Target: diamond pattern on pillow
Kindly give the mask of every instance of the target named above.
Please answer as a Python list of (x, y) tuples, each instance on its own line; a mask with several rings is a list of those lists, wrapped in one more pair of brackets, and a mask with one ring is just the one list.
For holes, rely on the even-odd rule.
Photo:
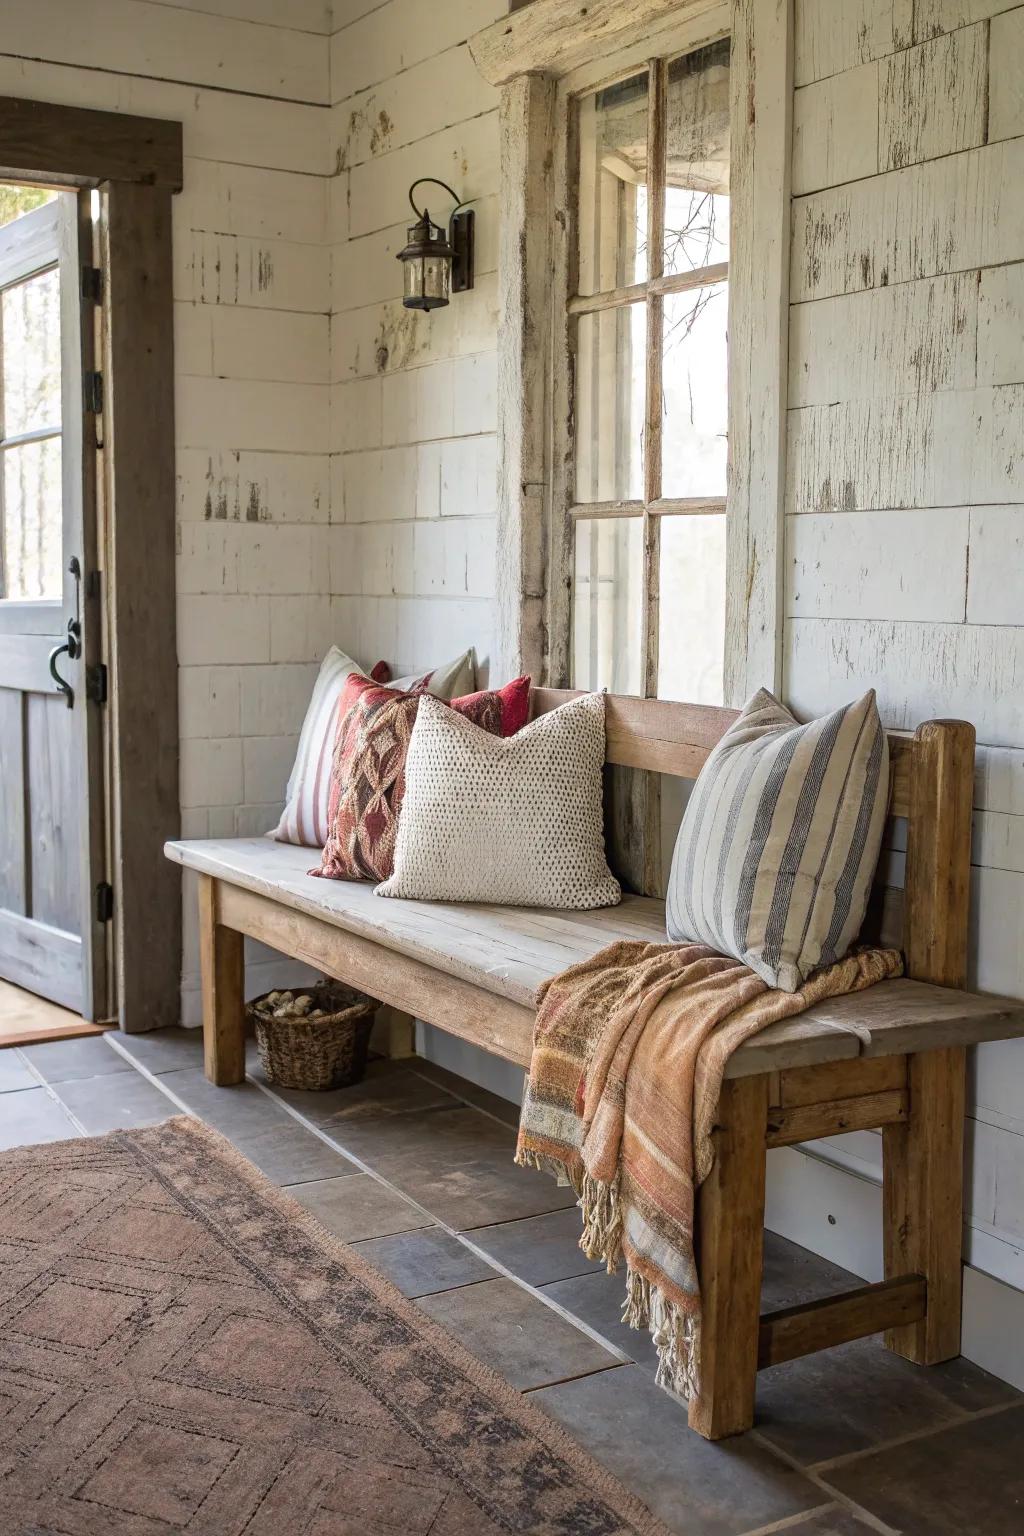
[[(382, 881), (391, 876), (399, 814), (404, 794), (406, 756), (421, 699), (427, 695), (385, 687), (365, 678), (351, 676), (345, 683), (339, 702), (329, 797), (329, 831), (319, 869), (310, 872), (333, 879)], [(494, 736), (510, 736), (527, 722), (531, 679), (523, 676), (499, 690), (486, 690), (455, 699), (447, 706)]]

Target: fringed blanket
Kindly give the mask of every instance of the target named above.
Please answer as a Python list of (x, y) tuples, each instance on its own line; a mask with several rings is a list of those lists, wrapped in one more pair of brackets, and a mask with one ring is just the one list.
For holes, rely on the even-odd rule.
[(576, 1190), (583, 1217), (582, 1250), (614, 1270), (622, 1256), (626, 1262), (625, 1322), (650, 1329), (659, 1353), (658, 1383), (688, 1398), (698, 1385), (700, 1297), (693, 1245), (694, 1198), (713, 1163), (712, 1132), (726, 1063), (733, 1050), (768, 1024), (801, 1013), (822, 999), (857, 991), (902, 971), (897, 951), (863, 951), (817, 974), (797, 993), (772, 990), (748, 967), (698, 944), (675, 945), (620, 941), (549, 981), (541, 991), (530, 1072), (521, 1116), (516, 1162), (551, 1172)]

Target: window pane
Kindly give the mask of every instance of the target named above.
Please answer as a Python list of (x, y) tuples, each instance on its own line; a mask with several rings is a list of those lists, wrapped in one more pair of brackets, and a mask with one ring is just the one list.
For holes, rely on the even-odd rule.
[(658, 696), (704, 704), (720, 704), (723, 699), (723, 664), (725, 608), (726, 515), (691, 515), (661, 517)]
[(578, 520), (575, 524), (575, 567), (573, 620), (573, 686), (592, 689), (608, 688), (611, 692), (640, 694), (642, 682), (641, 639), (642, 600), (643, 520), (637, 517)]
[(6, 289), (2, 295), (3, 371), (3, 435), (7, 437), (47, 427), (59, 427), (61, 416), (59, 275), (55, 268)]
[(578, 324), (576, 367), (576, 465), (575, 498), (578, 502), (641, 499), (643, 492), (642, 436), (645, 412), (646, 306), (641, 303), (580, 317)]
[(13, 599), (60, 599), (62, 595), (62, 508), (61, 441), (59, 437), (7, 449), (2, 453), (4, 506), (3, 510), (2, 597)]
[(727, 39), (673, 61), (668, 68), (667, 97), (667, 145), (664, 266), (665, 273), (684, 272), (729, 260), (729, 43)]
[(719, 284), (665, 297), (663, 383), (663, 454), (662, 495), (666, 497), (724, 496), (726, 492), (727, 436), (727, 283)]
[(648, 80), (646, 72), (579, 99), (579, 169), (578, 198), (579, 248), (579, 293), (587, 295), (643, 281), (647, 274), (646, 243), (646, 203)]

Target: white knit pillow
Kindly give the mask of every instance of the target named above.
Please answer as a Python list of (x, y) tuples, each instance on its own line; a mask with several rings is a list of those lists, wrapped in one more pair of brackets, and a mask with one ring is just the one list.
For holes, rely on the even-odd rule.
[[(334, 645), (323, 659), (301, 730), (295, 762), (288, 781), (284, 811), (272, 835), (279, 841), (313, 847), (324, 847), (329, 831), (328, 802), (338, 700), (349, 675), (365, 676), (358, 664)], [(471, 650), (437, 668), (388, 683), (390, 687), (406, 692), (419, 687), (444, 700), (464, 696), (475, 689), (475, 661)]]
[(622, 893), (605, 860), (601, 785), (605, 746), (603, 694), (585, 694), (538, 718), (507, 739), (494, 736), (429, 697), (422, 699), (408, 749), (405, 793), (398, 827), (393, 876), (375, 890), (379, 896), (581, 910), (618, 904)]

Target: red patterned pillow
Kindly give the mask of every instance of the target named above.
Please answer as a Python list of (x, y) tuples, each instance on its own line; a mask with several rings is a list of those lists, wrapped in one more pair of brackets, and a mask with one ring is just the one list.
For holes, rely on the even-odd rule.
[[(405, 785), (404, 774), (406, 756), (422, 693), (401, 691), (378, 684), (370, 678), (353, 675), (346, 680), (339, 700), (329, 796), (329, 832), (319, 869), (309, 872), (334, 879), (383, 881), (391, 877), (399, 813)], [(520, 677), (499, 690), (486, 690), (452, 700), (449, 706), (494, 735), (511, 736), (525, 724), (529, 716), (530, 677)]]

